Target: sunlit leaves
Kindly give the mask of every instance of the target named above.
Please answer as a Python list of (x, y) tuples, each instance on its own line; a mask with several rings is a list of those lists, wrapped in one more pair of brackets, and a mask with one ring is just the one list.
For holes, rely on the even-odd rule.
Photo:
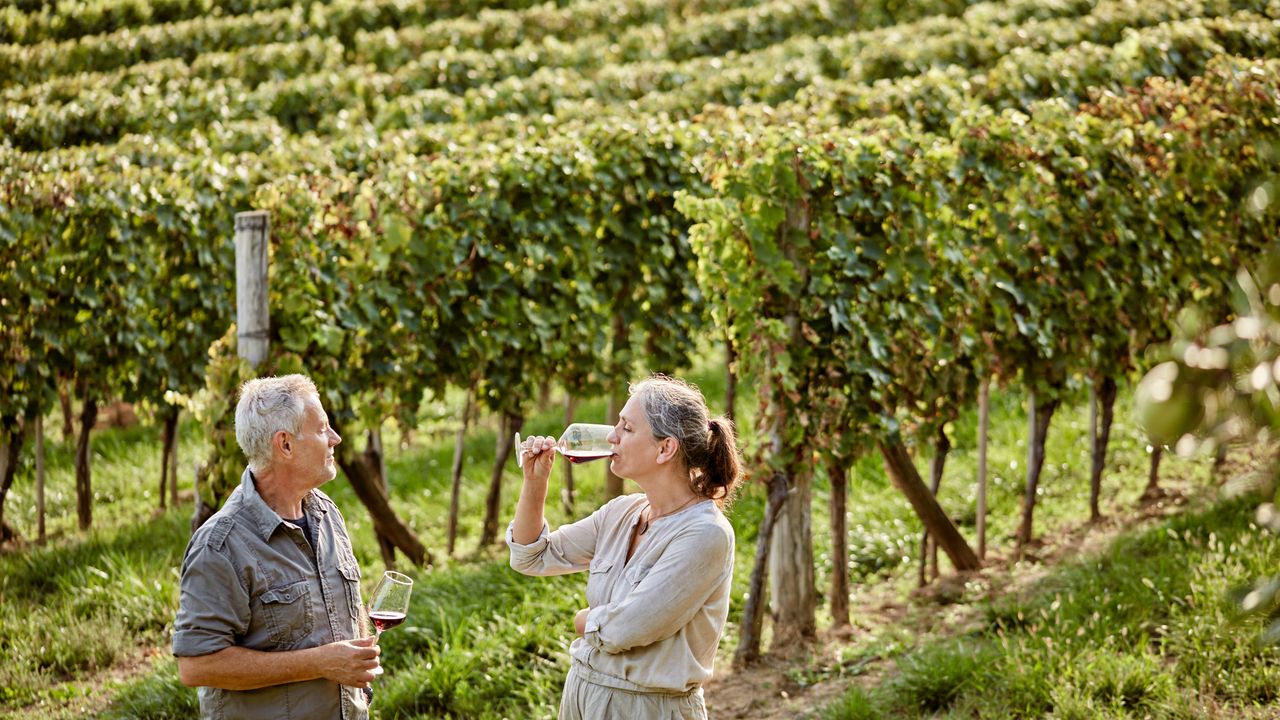
[[(1214, 61), (1207, 79), (1187, 84), (1156, 81), (1126, 96), (1107, 96), (1081, 111), (1053, 101), (1030, 107), (1028, 113), (976, 112), (959, 117), (945, 134), (928, 134), (887, 120), (839, 130), (784, 125), (721, 135), (703, 166), (712, 185), (712, 198), (681, 197), (677, 207), (690, 218), (701, 281), (711, 292), (716, 318), (730, 323), (739, 344), (765, 351), (745, 362), (784, 388), (805, 388), (791, 408), (773, 402), (767, 416), (800, 420), (808, 407), (825, 404), (844, 413), (825, 443), (842, 444), (848, 427), (871, 425), (886, 433), (943, 421), (970, 397), (979, 373), (991, 372), (1037, 384), (1059, 384), (1072, 374), (1112, 374), (1130, 368), (1148, 340), (1162, 332), (1169, 305), (1178, 297), (1222, 298), (1210, 286), (1186, 287), (1187, 273), (1214, 277), (1202, 263), (1224, 253), (1240, 253), (1257, 237), (1226, 225), (1212, 204), (1187, 206), (1189, 186), (1212, 188), (1215, 199), (1243, 189), (1240, 155), (1252, 142), (1244, 131), (1275, 133), (1258, 112), (1276, 91), (1248, 62)], [(1186, 156), (1197, 162), (1171, 166), (1164, 158)], [(1230, 116), (1214, 111), (1216, 104), (1240, 108)], [(844, 404), (828, 395), (857, 398)], [(1207, 172), (1220, 183), (1201, 183)]]

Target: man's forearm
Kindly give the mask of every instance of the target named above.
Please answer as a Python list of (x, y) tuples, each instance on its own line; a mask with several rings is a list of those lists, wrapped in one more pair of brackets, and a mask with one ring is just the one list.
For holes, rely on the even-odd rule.
[(232, 646), (208, 655), (178, 658), (179, 674), (183, 685), (212, 687), (226, 690), (243, 691), (324, 677), (323, 666), (323, 647), (281, 652), (265, 652), (237, 646)]

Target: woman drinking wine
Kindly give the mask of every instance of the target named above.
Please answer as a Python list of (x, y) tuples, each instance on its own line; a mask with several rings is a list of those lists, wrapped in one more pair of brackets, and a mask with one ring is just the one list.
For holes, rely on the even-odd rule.
[(710, 417), (702, 392), (686, 382), (658, 375), (631, 387), (630, 395), (608, 440), (612, 452), (611, 469), (620, 477), (632, 479), (644, 492), (615, 498), (584, 519), (550, 532), (542, 514), (557, 442), (551, 437), (529, 437), (521, 448), (524, 478), (515, 517), (507, 533), (512, 568), (527, 575), (555, 575), (588, 570), (587, 606), (573, 618), (578, 636), (571, 645), (571, 666), (561, 699), (560, 720), (583, 718), (706, 718), (702, 685), (712, 674), (715, 652), (728, 615), (734, 556), (734, 532), (722, 512), (740, 479), (740, 460), (730, 420)]

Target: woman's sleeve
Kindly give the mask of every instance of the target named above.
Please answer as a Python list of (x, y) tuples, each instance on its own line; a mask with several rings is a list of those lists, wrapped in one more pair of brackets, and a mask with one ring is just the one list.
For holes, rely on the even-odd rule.
[(731, 530), (717, 525), (708, 524), (695, 527), (676, 536), (638, 585), (621, 601), (592, 608), (587, 615), (583, 637), (585, 641), (603, 652), (613, 654), (655, 643), (673, 635), (688, 624), (705, 605), (732, 569), (733, 541)]
[(510, 551), (510, 564), (513, 569), (525, 575), (545, 576), (565, 574), (585, 570), (594, 554), (601, 521), (609, 505), (598, 509), (588, 517), (550, 532), (545, 520), (538, 538), (527, 545), (516, 543), (513, 538), (513, 523), (509, 524), (506, 533), (506, 541)]

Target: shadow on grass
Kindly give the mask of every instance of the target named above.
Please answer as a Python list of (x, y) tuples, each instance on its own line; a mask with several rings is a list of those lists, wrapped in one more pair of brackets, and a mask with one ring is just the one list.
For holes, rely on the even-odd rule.
[(189, 510), (184, 508), (166, 513), (151, 520), (95, 533), (82, 539), (65, 539), (44, 547), (32, 546), (25, 550), (0, 556), (0, 572), (3, 576), (1, 600), (19, 598), (26, 602), (46, 602), (56, 599), (51, 596), (64, 592), (69, 581), (79, 577), (85, 567), (100, 567), (102, 558), (113, 557), (146, 556), (147, 567), (179, 567), (189, 536)]

